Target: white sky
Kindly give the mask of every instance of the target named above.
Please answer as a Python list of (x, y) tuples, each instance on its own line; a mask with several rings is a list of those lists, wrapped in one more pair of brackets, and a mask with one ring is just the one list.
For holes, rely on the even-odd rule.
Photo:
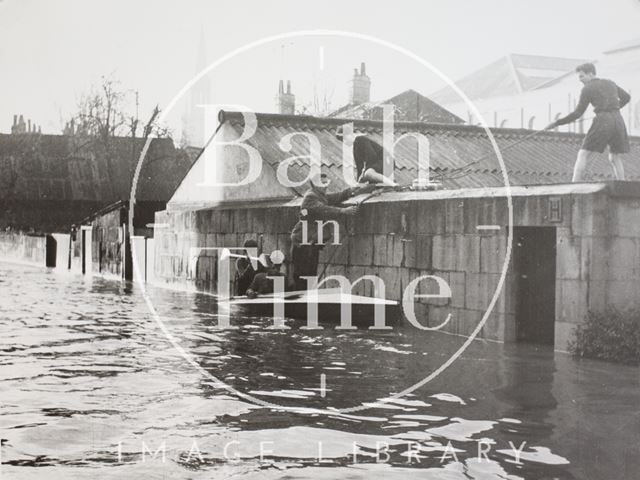
[[(144, 111), (157, 102), (164, 107), (194, 74), (200, 33), (204, 31), (208, 62), (262, 37), (298, 30), (327, 29), (350, 31), (374, 36), (415, 52), (454, 80), (509, 53), (595, 58), (605, 49), (640, 35), (640, 0), (397, 0), (391, 1), (331, 0), (246, 0), (239, 2), (220, 1), (118, 0), (0, 0), (0, 132), (10, 132), (13, 113), (21, 113), (41, 125), (45, 133), (60, 133), (61, 119), (73, 111), (80, 93), (99, 83), (101, 75), (112, 74), (127, 88), (139, 90)], [(241, 103), (259, 111), (273, 111), (278, 78), (292, 79), (298, 105), (310, 102), (314, 83), (321, 90), (334, 91), (332, 102), (335, 108), (347, 102), (347, 83), (359, 63), (365, 60), (372, 83), (372, 99), (384, 99), (411, 87), (427, 95), (442, 85), (439, 80), (421, 66), (385, 48), (367, 42), (342, 38), (308, 37), (268, 44), (233, 59), (211, 75), (216, 102)], [(176, 130), (185, 105), (178, 105), (169, 120)], [(319, 46), (325, 47), (324, 69), (320, 71)]]

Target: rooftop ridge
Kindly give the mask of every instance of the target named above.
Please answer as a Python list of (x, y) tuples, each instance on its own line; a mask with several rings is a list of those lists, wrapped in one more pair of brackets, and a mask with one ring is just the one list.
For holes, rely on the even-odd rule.
[[(284, 126), (303, 125), (309, 128), (333, 128), (346, 123), (351, 123), (362, 129), (369, 129), (382, 130), (383, 121), (326, 117), (318, 117), (306, 115), (295, 115), (268, 113), (254, 113), (259, 124)], [(474, 134), (486, 134), (485, 127), (474, 125), (428, 122), (415, 122), (395, 121), (394, 126), (395, 130), (411, 130), (415, 131), (434, 130)], [(516, 138), (532, 134), (535, 130), (521, 128), (487, 127), (493, 135), (504, 138), (510, 136)], [(541, 138), (559, 140), (581, 140), (585, 134), (571, 132), (542, 131), (536, 136), (531, 141)], [(237, 111), (220, 111), (219, 120), (221, 124), (225, 122), (244, 124), (243, 112)], [(640, 136), (630, 136), (630, 140), (640, 143)]]

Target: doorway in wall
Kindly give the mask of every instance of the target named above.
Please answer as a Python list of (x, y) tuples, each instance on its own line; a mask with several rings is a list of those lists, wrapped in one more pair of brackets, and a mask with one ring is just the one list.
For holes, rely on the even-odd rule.
[(51, 235), (46, 235), (46, 267), (56, 267), (57, 247), (57, 242), (55, 238)]
[(516, 341), (550, 345), (554, 345), (556, 275), (556, 227), (514, 227), (513, 253), (516, 287)]

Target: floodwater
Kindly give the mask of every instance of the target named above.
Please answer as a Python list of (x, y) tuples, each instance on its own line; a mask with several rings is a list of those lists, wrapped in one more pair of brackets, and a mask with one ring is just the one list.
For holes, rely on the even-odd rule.
[[(0, 434), (2, 438), (0, 479), (58, 478), (323, 479), (637, 479), (640, 470), (639, 369), (592, 361), (577, 361), (566, 355), (533, 346), (474, 341), (450, 368), (429, 383), (401, 398), (390, 397), (422, 379), (443, 363), (465, 340), (460, 337), (406, 328), (384, 331), (302, 330), (292, 321), (290, 330), (269, 330), (269, 318), (249, 318), (232, 311), (232, 329), (217, 330), (217, 309), (212, 297), (148, 287), (148, 296), (159, 317), (152, 315), (139, 288), (117, 282), (0, 263)], [(360, 406), (356, 412), (340, 410)]]

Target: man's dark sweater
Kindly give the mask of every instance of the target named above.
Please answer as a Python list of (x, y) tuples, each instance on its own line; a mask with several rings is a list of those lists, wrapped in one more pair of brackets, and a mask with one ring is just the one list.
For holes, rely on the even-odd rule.
[(559, 119), (554, 122), (557, 126), (564, 125), (573, 122), (581, 117), (585, 112), (590, 103), (593, 105), (595, 114), (606, 112), (613, 112), (617, 111), (626, 105), (630, 100), (630, 95), (619, 87), (611, 80), (595, 78), (586, 83), (581, 92), (580, 99), (575, 111), (564, 117)]

